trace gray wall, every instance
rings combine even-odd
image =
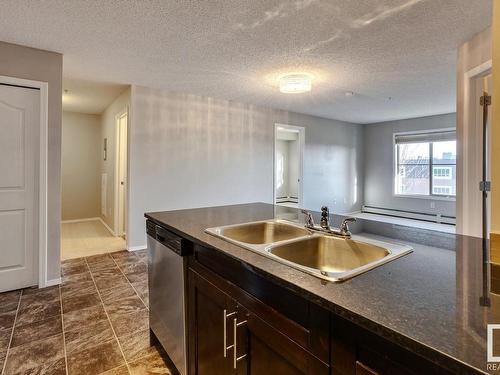
[[[63,112],[62,125],[62,220],[70,220],[99,217],[100,213],[100,163],[102,154],[101,147],[101,115],[84,114],[71,112]]]
[[[40,50],[12,44],[0,42],[0,75],[46,82],[48,83],[48,174],[47,207],[48,211],[47,218],[47,280],[57,280],[60,276],[60,229],[61,207],[61,139],[62,95],[62,55],[58,53]]]
[[[304,178],[304,207],[318,209],[323,204],[328,204],[336,211],[352,211],[360,208],[362,197],[363,126],[212,98],[170,93],[164,91],[134,86],[132,92],[131,118],[129,137],[129,248],[141,247],[146,245],[144,212],[259,201],[272,203],[273,194],[273,151],[275,122],[305,127]]]
[[[289,112],[286,124],[305,127],[304,174],[303,178],[304,200],[304,207],[310,209],[318,211],[323,204],[329,206],[332,213],[344,213],[360,210],[363,203],[363,175],[364,149],[363,126],[344,122]]]
[[[455,202],[442,200],[430,199],[397,197],[393,195],[393,133],[456,127],[456,114],[441,115],[373,124],[364,125],[365,148],[364,161],[364,205],[393,209],[400,209],[424,212],[448,214],[455,215]],[[435,204],[435,208],[431,208],[431,203]]]

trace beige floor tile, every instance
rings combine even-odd
[[[7,361],[5,366],[4,375],[20,373],[24,371],[28,374],[30,369],[38,368],[48,363],[53,363],[64,357],[64,345],[62,335],[59,335],[28,343],[27,344],[10,349],[8,354]]]
[[[123,315],[114,315],[110,316],[111,322],[118,338],[137,332],[144,330],[149,328],[149,314],[148,310],[144,308],[145,309]]]
[[[78,328],[69,331],[65,331],[66,351],[68,355],[83,350],[88,349],[113,340],[114,336],[111,326],[108,320],[101,320],[94,324],[85,327],[85,329]]]
[[[165,364],[164,361],[159,353],[154,353],[150,355],[129,363],[130,371],[132,375],[168,374],[172,374],[171,373]]]
[[[68,371],[69,375],[90,374],[101,374],[101,373],[125,364],[124,358],[115,339],[113,341],[106,343],[87,349],[73,353],[68,355]]]
[[[105,305],[107,305],[114,301],[129,297],[132,297],[136,295],[135,290],[130,285],[126,284],[121,286],[106,290],[101,292],[101,297]]]
[[[152,346],[150,342],[150,331],[151,330],[147,329],[142,331],[134,333],[130,335],[125,336],[119,339],[125,356],[127,361],[133,361],[138,359],[158,352],[157,346]]]
[[[11,348],[26,344],[35,341],[41,340],[51,336],[62,334],[62,330],[61,315],[55,317],[41,321],[23,325],[17,325],[15,326],[11,344]]]

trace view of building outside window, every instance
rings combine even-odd
[[[397,166],[395,180],[395,193],[399,195],[429,195],[452,196],[456,196],[456,141],[440,141],[438,142],[406,143],[396,145]]]

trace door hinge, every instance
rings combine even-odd
[[[490,106],[492,102],[492,97],[489,95],[484,95],[480,97],[480,105],[483,106]]]
[[[481,192],[487,192],[491,191],[491,182],[489,181],[481,181],[479,184],[479,188]]]

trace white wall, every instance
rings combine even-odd
[[[393,195],[394,186],[393,169],[393,133],[446,128],[455,127],[456,123],[456,114],[447,114],[445,115],[433,116],[365,125],[364,137],[366,147],[364,157],[364,199],[365,205],[391,209],[397,209],[414,211],[455,215],[455,201],[449,201],[430,199],[399,197]],[[431,208],[431,203],[436,206]]]
[[[114,211],[115,209],[115,193],[116,145],[116,116],[124,112],[130,105],[131,92],[130,88],[126,90],[107,107],[101,116],[100,159],[100,173],[107,173],[106,206],[106,214],[101,216],[101,210],[99,210],[100,216],[109,227],[114,231],[115,225]],[[103,145],[105,137],[107,140],[107,160],[103,160]],[[99,190],[101,185],[99,180]]]
[[[63,112],[62,127],[62,220],[71,220],[95,217],[100,216],[100,176],[101,144],[101,117],[97,115],[83,114],[71,112]]]
[[[239,103],[199,96],[169,93],[164,91],[133,86],[129,143],[129,247],[145,246],[146,242],[144,212],[261,201],[272,203],[273,193],[273,151],[275,122],[305,127],[304,176],[304,204],[307,208],[318,209],[324,204],[330,205],[334,212],[353,210],[360,207],[362,200],[362,178],[363,126]]]

